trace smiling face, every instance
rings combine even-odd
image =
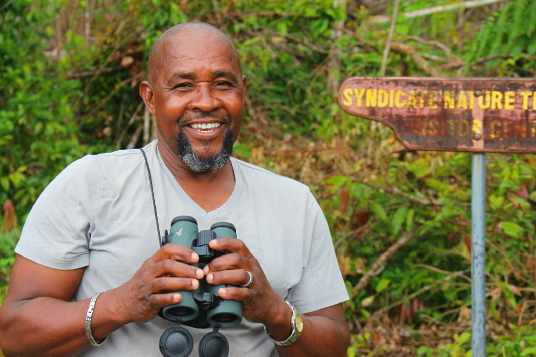
[[[236,52],[225,36],[215,30],[203,28],[195,28],[195,30],[185,30],[167,36],[151,56],[149,82],[143,82],[140,88],[140,92],[150,113],[156,116],[160,149],[172,152],[193,171],[200,172],[218,169],[226,163],[232,151],[232,144],[239,133],[243,117],[246,80],[242,74]]]

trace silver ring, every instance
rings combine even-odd
[[[246,271],[249,275],[249,281],[245,284],[240,286],[242,287],[246,287],[246,288],[252,285],[255,279],[254,278],[254,277],[251,272],[247,271]]]

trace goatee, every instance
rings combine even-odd
[[[181,131],[177,137],[178,153],[182,160],[192,171],[200,173],[203,172],[210,171],[214,172],[223,167],[228,162],[233,150],[233,134],[231,130],[227,130],[225,134],[221,150],[217,154],[210,158],[206,159],[199,157],[194,151],[190,143],[186,137]],[[205,146],[209,146],[210,141],[205,142]]]

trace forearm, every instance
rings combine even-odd
[[[305,356],[310,357],[320,356],[341,357],[346,356],[350,338],[346,323],[345,323],[342,310],[342,306],[336,304],[335,306],[308,314],[302,314],[303,330],[299,338],[289,346],[276,346],[279,356],[284,357],[290,356],[295,357]],[[278,341],[282,341],[288,338],[292,331],[291,321],[292,311],[285,302],[278,303],[278,307],[270,316],[269,321],[266,321],[265,325],[272,338]]]
[[[8,316],[5,309],[1,321],[0,345],[5,356],[69,356],[76,355],[90,346],[85,333],[85,319],[90,299],[74,302],[69,302],[49,297],[40,297],[33,299],[15,303]],[[95,340],[99,341],[124,324],[124,322],[118,320],[114,305],[110,303],[113,296],[113,290],[100,295],[96,303],[91,325],[91,329]]]
[[[276,346],[278,353],[280,357],[323,357],[328,356],[333,357],[346,356],[349,342],[349,336],[346,331],[342,329],[331,319],[323,316],[306,316],[302,315],[304,325],[302,334],[295,343],[289,346]]]

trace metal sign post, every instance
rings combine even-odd
[[[354,77],[344,81],[339,94],[339,102],[343,109],[350,114],[382,122],[391,128],[401,143],[408,149],[427,151],[453,151],[472,152],[472,237],[471,260],[472,290],[472,357],[486,357],[486,333],[485,278],[486,270],[485,251],[486,153],[536,153],[536,83],[535,79],[503,78],[423,78],[401,77]]]

